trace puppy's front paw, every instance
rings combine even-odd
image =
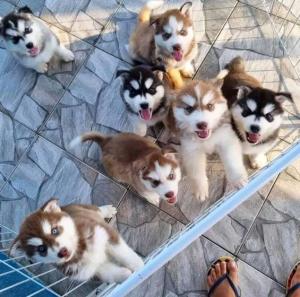
[[[46,73],[48,70],[48,65],[47,63],[43,63],[39,65],[34,69],[38,72],[41,73]]]
[[[202,202],[206,200],[208,198],[209,194],[208,184],[206,183],[198,183],[194,182],[194,184],[192,188],[193,193],[194,197]]]
[[[252,169],[260,169],[267,165],[268,161],[265,155],[261,155],[257,156],[249,156],[250,165]]]
[[[240,189],[247,184],[248,180],[247,176],[243,175],[243,176],[238,177],[240,178],[233,179],[228,182],[228,186],[233,189]]]
[[[119,283],[120,283],[126,280],[132,273],[132,271],[127,268],[123,267],[125,268],[121,268],[117,279],[115,281]]]
[[[117,209],[112,205],[107,205],[99,207],[101,213],[103,217],[109,219],[113,218],[116,214],[117,213]]]
[[[194,70],[189,68],[187,69],[185,69],[181,70],[181,73],[183,77],[188,78],[193,78],[194,74]]]
[[[187,78],[191,78],[193,77],[195,72],[194,69],[193,65],[191,64],[187,64],[184,68],[180,70],[180,71],[182,75],[183,76]]]
[[[71,51],[67,49],[66,50],[64,53],[63,59],[65,62],[69,62],[74,61],[75,57],[72,51]]]
[[[145,265],[144,264],[144,263],[142,259],[138,256],[136,256],[134,260],[134,262],[133,260],[129,268],[131,268],[129,269],[133,271],[131,272],[134,272],[138,270]]]

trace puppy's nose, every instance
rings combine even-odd
[[[58,256],[60,258],[67,257],[69,253],[68,252],[67,248],[64,247],[59,251]]]
[[[201,130],[203,130],[207,129],[207,125],[208,126],[206,122],[200,122],[197,124],[197,128]]]
[[[173,45],[173,50],[178,51],[182,50],[181,49],[181,45],[180,44],[177,44]]]
[[[149,104],[147,103],[141,103],[140,106],[142,109],[148,109],[149,108]]]
[[[258,133],[260,131],[260,127],[256,125],[251,125],[250,128],[251,132],[256,133]]]
[[[33,48],[33,44],[34,43],[30,42],[26,44],[26,47],[29,49]]]
[[[175,193],[172,191],[170,191],[165,194],[165,195],[167,198],[171,198],[175,196]]]

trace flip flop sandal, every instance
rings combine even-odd
[[[286,297],[291,297],[294,292],[298,289],[300,288],[300,282],[296,283],[293,287],[289,288],[290,282],[296,271],[298,266],[300,265],[300,261],[296,263],[292,269],[287,280],[286,287]]]
[[[227,281],[235,294],[236,297],[241,297],[241,289],[234,284],[230,277],[228,273],[225,274],[218,278],[209,290],[208,293],[208,297],[211,297],[216,288],[224,281],[227,280]],[[212,268],[218,263],[225,261],[225,262],[229,262],[231,260],[235,261],[234,260],[232,257],[228,256],[222,256],[213,262],[208,270],[207,274],[209,277]]]

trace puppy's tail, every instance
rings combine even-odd
[[[83,142],[90,140],[90,141],[94,141],[99,144],[100,148],[101,147],[106,144],[110,137],[103,136],[103,135],[97,132],[88,132],[78,136],[71,141],[69,145],[69,148],[73,148]]]
[[[228,70],[228,71],[232,73],[235,72],[245,72],[245,66],[244,61],[241,56],[237,56],[229,63],[224,67]]]
[[[158,0],[151,0],[153,1],[148,1],[144,7],[140,11],[138,19],[140,23],[148,23],[150,22],[152,10],[157,8],[163,5],[164,1]]]

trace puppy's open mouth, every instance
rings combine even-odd
[[[142,119],[147,121],[151,119],[152,117],[152,109],[150,108],[146,109],[143,109],[139,111],[139,114]]]
[[[198,137],[202,139],[207,139],[210,135],[210,130],[208,129],[203,129],[195,131]]]
[[[38,55],[40,51],[38,47],[34,47],[32,48],[28,51],[31,57],[34,57]]]
[[[252,144],[257,144],[260,140],[260,135],[261,134],[257,133],[246,132],[246,137],[248,142]]]
[[[174,50],[172,53],[173,58],[178,62],[182,60],[183,56],[183,51],[181,50]]]
[[[167,201],[169,204],[174,204],[178,201],[177,200],[176,196],[175,196],[168,198]]]

